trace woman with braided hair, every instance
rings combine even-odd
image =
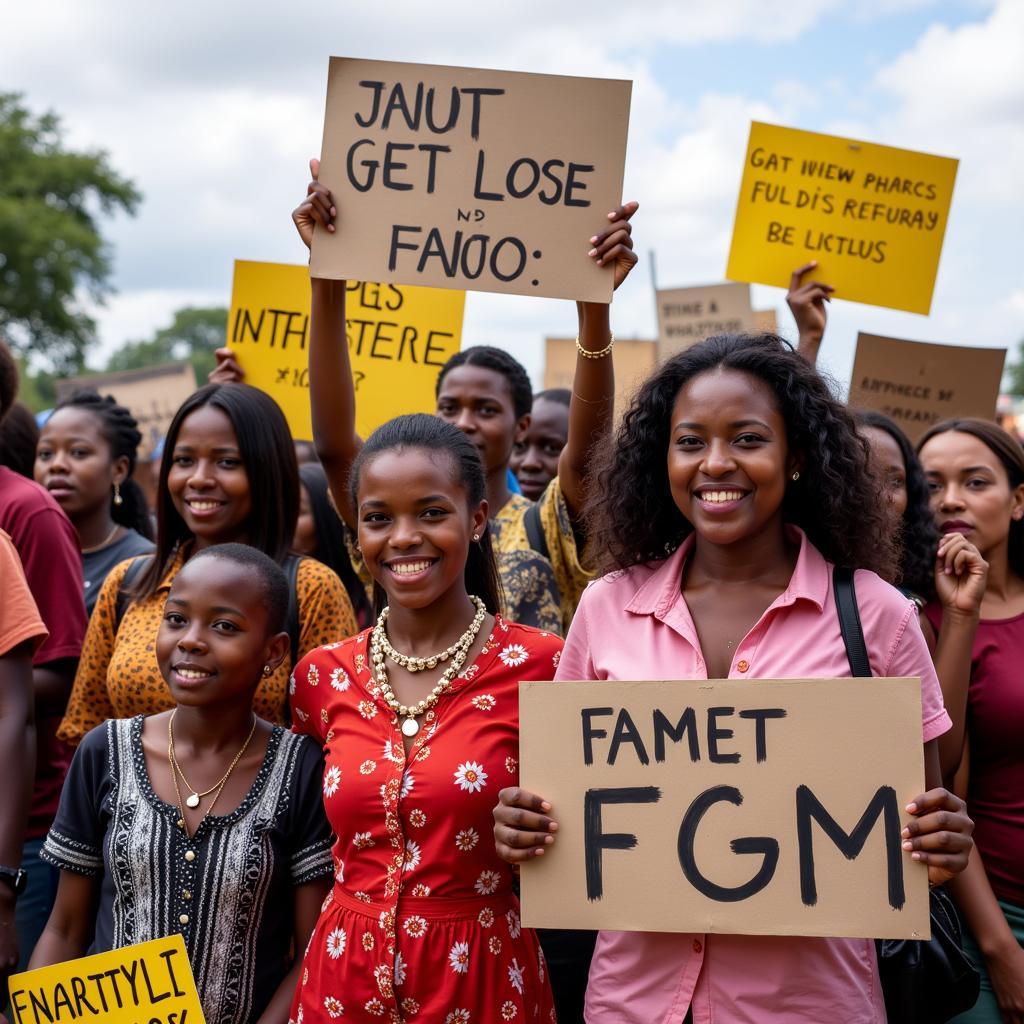
[[[132,477],[142,436],[131,412],[109,395],[102,396],[94,390],[79,390],[58,406],[45,425],[37,445],[34,474],[37,482],[46,488],[68,516],[78,535],[82,554],[86,611],[91,614],[101,587],[110,569],[124,560],[153,551],[152,529],[143,493]]]

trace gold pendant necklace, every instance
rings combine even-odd
[[[247,739],[230,764],[227,770],[220,780],[207,790],[201,792],[195,789],[187,780],[178,762],[175,754],[172,724],[177,708],[172,711],[168,723],[168,756],[172,771],[172,776],[180,805],[181,796],[177,781],[179,776],[190,793],[183,803],[193,810],[199,806],[202,798],[217,791],[217,796],[248,747],[255,732],[257,718],[253,714],[253,721]],[[212,802],[207,814],[212,808]]]

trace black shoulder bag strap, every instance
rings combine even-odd
[[[150,555],[141,555],[134,558],[129,565],[121,581],[115,600],[114,635],[116,635],[125,612],[131,601],[131,588],[135,582],[154,556]]]
[[[545,534],[542,527],[539,504],[535,502],[527,510],[524,517],[524,524],[530,548],[550,561],[550,554]]]
[[[297,582],[299,566],[302,560],[302,556],[291,554],[286,557],[283,568],[287,576],[289,589],[289,601],[287,617],[287,630],[290,640],[291,667],[293,670],[299,658],[300,625],[297,592]]]
[[[856,677],[869,677],[873,675],[868,655],[858,608],[854,579],[854,571],[849,568],[836,566],[833,570],[833,585],[840,627],[852,675]]]

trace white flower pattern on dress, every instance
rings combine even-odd
[[[414,915],[406,919],[403,926],[407,934],[412,938],[420,938],[427,932],[427,921],[422,916]]]
[[[518,964],[518,960],[514,957],[511,964],[508,968],[508,974],[510,982],[520,995],[523,993],[524,972],[524,968]]]
[[[326,950],[329,957],[334,960],[339,959],[345,951],[347,943],[347,933],[343,928],[337,927],[328,934],[326,944]]]
[[[419,864],[421,860],[421,850],[419,845],[413,841],[407,841],[405,847],[405,851],[403,863],[403,872],[409,872],[414,870]]]
[[[477,845],[479,841],[479,834],[475,829],[469,828],[458,832],[455,837],[455,844],[458,850],[462,852],[468,852],[473,850]]]
[[[400,952],[396,952],[394,964],[394,986],[399,987],[404,984],[406,977],[406,961]]]
[[[452,947],[449,954],[449,965],[452,970],[457,973],[464,974],[468,972],[469,968],[469,942],[461,941],[455,943]]]
[[[340,786],[341,776],[341,769],[335,765],[331,765],[325,772],[323,782],[323,790],[325,797],[329,798],[334,796]]]
[[[342,692],[346,691],[350,686],[350,679],[345,669],[341,667],[334,668],[330,675],[330,686],[337,691]]]
[[[481,872],[474,886],[476,892],[482,895],[490,895],[497,891],[501,878],[499,872],[492,870],[486,870]]]
[[[518,939],[521,933],[521,920],[519,914],[514,910],[510,910],[506,912],[506,920],[511,939]]]
[[[488,777],[483,765],[470,761],[459,765],[454,774],[454,782],[464,791],[473,793],[481,791],[485,786]]]
[[[497,654],[499,658],[507,667],[517,667],[523,664],[528,660],[529,654],[525,646],[521,644],[510,644]]]
[[[471,1024],[471,1016],[469,1011],[465,1009],[456,1009],[448,1014],[445,1018],[445,1024]]]
[[[329,995],[324,998],[323,1004],[328,1016],[333,1019],[342,1016],[344,1012],[343,1004],[335,997]]]
[[[472,698],[470,702],[477,709],[485,712],[493,710],[496,705],[496,700],[492,694],[482,694]]]

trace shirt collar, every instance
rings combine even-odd
[[[626,610],[633,613],[651,615],[664,620],[675,606],[683,600],[680,584],[683,568],[695,544],[695,534],[691,533],[674,553],[667,558],[637,590],[626,606]],[[779,608],[805,599],[823,611],[830,586],[830,566],[800,528],[787,523],[785,528],[789,537],[799,544],[798,558],[788,587],[772,604],[771,608]]]

